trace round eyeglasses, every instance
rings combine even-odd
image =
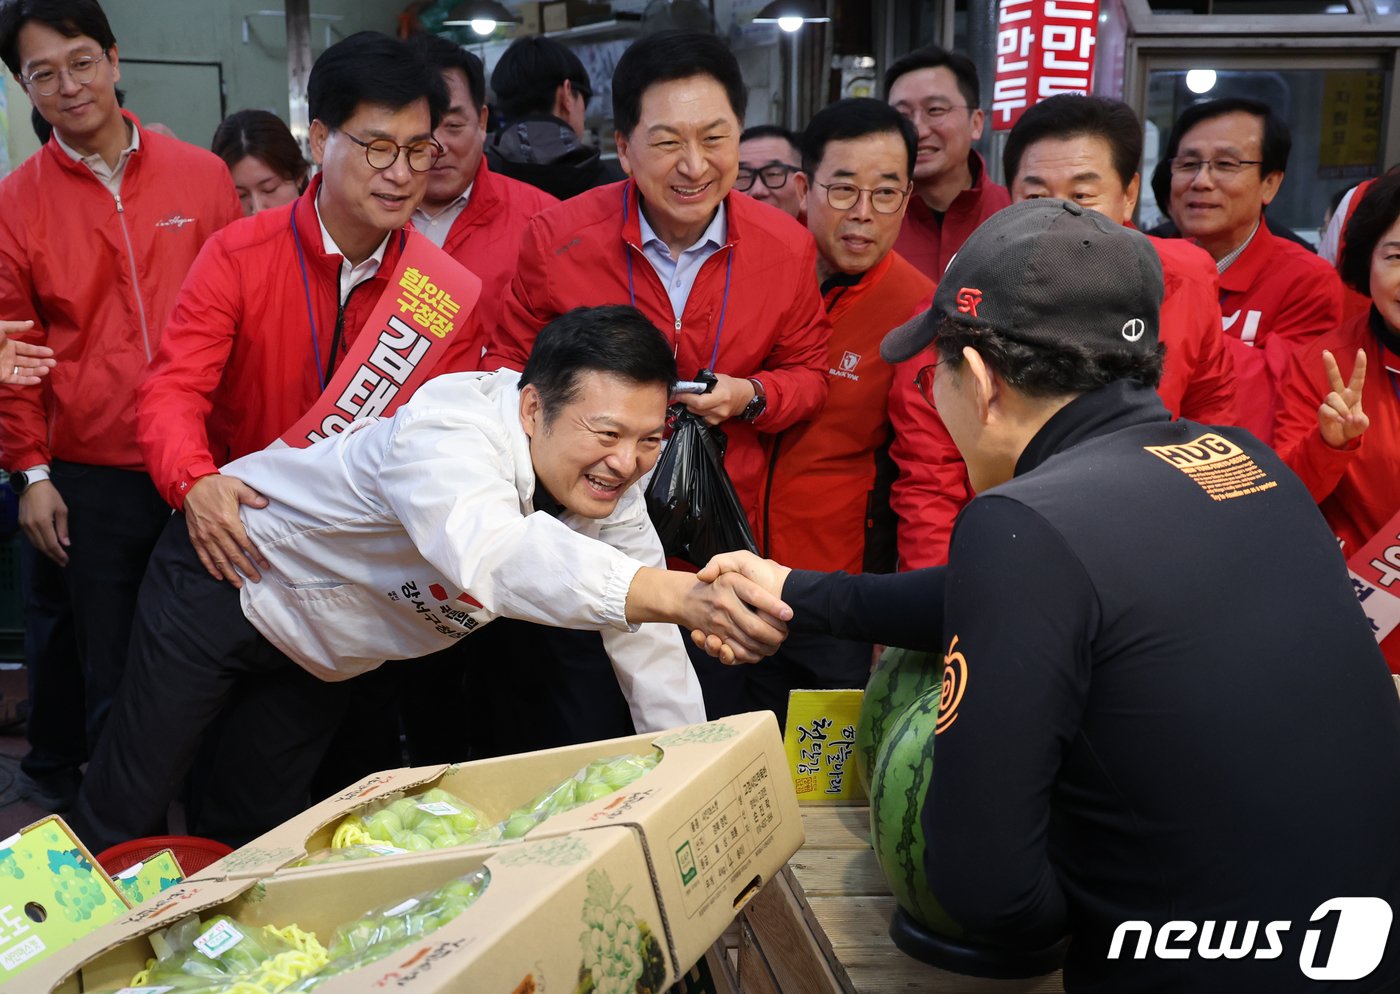
[[[835,210],[848,210],[856,206],[862,194],[869,194],[873,208],[877,213],[892,214],[899,211],[908,195],[909,188],[882,187],[871,189],[843,183],[833,184],[816,183],[825,190],[828,204]]]
[[[400,145],[387,139],[377,139],[366,142],[342,130],[341,134],[364,149],[367,162],[374,169],[383,171],[391,168],[399,158],[400,151],[405,154],[410,169],[416,172],[425,172],[431,169],[436,162],[444,153],[443,147],[432,138],[407,145]]]
[[[96,77],[99,65],[105,59],[105,55],[101,54],[96,56],[82,56],[74,59],[63,69],[42,68],[27,76],[19,76],[25,85],[41,96],[52,96],[61,88],[61,75],[65,72],[76,85],[85,85],[92,82]]]

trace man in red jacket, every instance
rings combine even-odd
[[[52,348],[59,365],[40,388],[3,387],[0,420],[3,462],[20,497],[20,523],[33,546],[60,566],[73,603],[84,684],[54,688],[35,686],[33,736],[40,734],[39,714],[64,695],[85,696],[86,746],[93,746],[122,673],[138,584],[169,511],[146,475],[134,427],[135,390],[157,346],[181,279],[207,237],[242,214],[226,166],[212,154],[147,130],[118,106],[119,54],[108,20],[96,0],[23,0],[0,7],[0,57],[54,132],[48,143],[0,184],[0,319],[34,322],[15,338]],[[55,806],[73,792],[86,750],[80,730],[75,741],[40,743],[25,761],[25,771]]]
[[[483,156],[489,114],[483,68],[479,57],[437,35],[421,34],[412,37],[409,45],[424,62],[441,73],[449,95],[448,109],[433,135],[444,151],[427,175],[426,193],[413,215],[413,226],[482,280],[482,293],[476,310],[484,336],[466,350],[479,357],[487,345],[484,339],[495,326],[514,271],[520,245],[529,217],[559,202],[555,197],[527,183],[493,172]]]
[[[895,471],[887,447],[899,431],[890,398],[904,385],[913,386],[915,364],[891,365],[879,359],[879,344],[886,332],[929,308],[935,284],[893,251],[910,194],[916,144],[914,125],[887,105],[875,99],[845,99],[815,114],[801,138],[804,171],[795,178],[804,199],[806,221],[818,248],[817,275],[833,331],[828,351],[829,400],[817,418],[774,435],[760,511],[759,546],[766,557],[820,571],[890,572],[895,566],[895,527],[889,509],[889,487]],[[864,688],[873,656],[871,644],[815,636],[791,636],[776,655],[759,666],[742,668],[742,710],[773,709],[784,722],[789,691],[796,688]]]
[[[1214,258],[1220,275],[1220,305],[1225,333],[1240,344],[1234,351],[1238,388],[1239,423],[1265,442],[1272,442],[1277,410],[1277,385],[1294,350],[1339,326],[1344,294],[1336,271],[1323,259],[1271,233],[1263,210],[1274,198],[1283,182],[1292,140],[1287,126],[1265,103],[1232,97],[1189,107],[1176,122],[1168,142],[1171,176],[1171,212],[1184,237],[1191,238]]]
[[[533,218],[526,230],[514,282],[484,366],[521,368],[537,332],[548,320],[576,306],[631,302],[667,333],[676,349],[681,377],[692,378],[704,367],[716,372],[719,383],[710,393],[684,395],[685,406],[728,433],[726,467],[752,520],[765,465],[760,435],[778,432],[817,414],[826,398],[826,346],[831,332],[812,274],[817,263],[811,239],[792,217],[733,191],[747,90],[729,47],[710,34],[664,31],[635,42],[618,62],[612,85],[619,157],[631,180],[586,192]]]
[[[1142,127],[1130,107],[1118,101],[1074,93],[1054,96],[1027,110],[1010,132],[1002,159],[1014,202],[1048,196],[1065,199],[1107,215],[1120,223],[1130,224],[1140,186]],[[1163,375],[1156,389],[1172,415],[1205,424],[1236,425],[1236,389],[1233,366],[1218,314],[1216,273],[1205,252],[1179,239],[1149,238],[1163,267],[1165,293],[1161,309],[1160,339],[1166,346]],[[902,475],[896,487],[895,507],[912,506],[913,524],[901,531],[902,548],[910,567],[940,564],[946,560],[947,543],[955,516],[970,497],[960,457],[934,411],[910,402],[912,428],[901,432],[892,451],[901,458]]]
[[[883,80],[887,101],[914,124],[918,135],[918,153],[914,170],[914,191],[895,250],[936,283],[968,235],[985,219],[1011,202],[1007,190],[987,179],[985,162],[972,146],[983,134],[984,112],[980,107],[980,85],[975,65],[965,56],[932,45],[905,55],[891,65]]]

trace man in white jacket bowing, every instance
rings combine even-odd
[[[241,509],[248,536],[271,564],[259,582],[234,586],[211,579],[193,550],[183,518],[175,514],[151,561],[141,594],[127,675],[80,792],[72,824],[95,851],[129,838],[164,832],[166,812],[206,736],[211,738],[188,799],[189,830],[238,845],[297,813],[308,803],[307,786],[344,705],[343,681],[393,658],[424,657],[501,615],[561,627],[600,630],[637,729],[651,730],[705,720],[700,689],[674,624],[723,633],[745,662],[770,652],[782,635],[783,604],[736,574],[711,587],[688,574],[668,572],[638,484],[659,457],[676,362],[662,334],[630,306],[569,311],[544,329],[523,372],[449,374],[430,380],[390,419],[357,421],[346,432],[302,449],[276,447],[239,459],[225,468],[269,498],[268,507]],[[481,659],[479,665],[530,665],[528,660]],[[527,701],[518,720],[531,721]]]

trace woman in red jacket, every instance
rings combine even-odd
[[[1373,183],[1347,225],[1339,269],[1345,284],[1372,299],[1370,310],[1295,352],[1281,384],[1280,415],[1274,444],[1282,457],[1305,482],[1350,559],[1400,512],[1400,174],[1391,174]],[[1400,674],[1400,631],[1398,627],[1380,644],[1393,671]]]

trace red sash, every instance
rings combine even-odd
[[[1383,641],[1400,623],[1400,513],[1397,513],[1371,540],[1350,558],[1348,565],[1359,600],[1371,623],[1377,642]]]
[[[279,439],[291,447],[304,447],[345,430],[355,419],[391,415],[434,370],[456,335],[460,334],[480,296],[482,281],[417,231],[409,231],[397,265],[377,303],[330,382],[306,414]]]

